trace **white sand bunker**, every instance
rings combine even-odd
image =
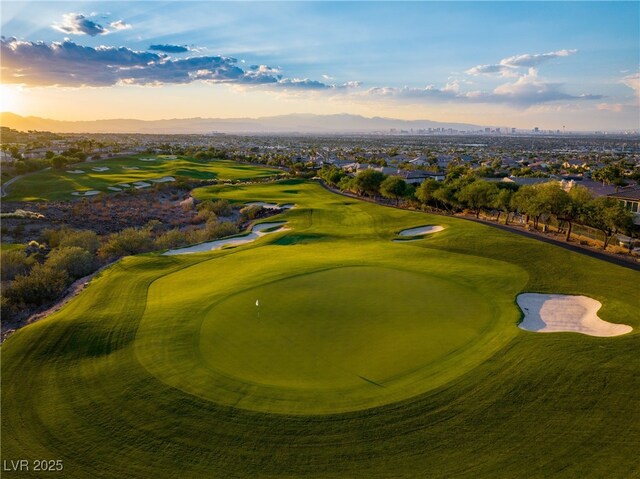
[[[94,190],[91,190],[87,191],[77,191],[72,193],[72,195],[77,196],[91,196],[96,195],[100,193],[100,191]]]
[[[578,296],[551,294],[524,293],[517,296],[517,303],[524,313],[524,320],[518,325],[523,330],[538,332],[575,332],[593,336],[606,337],[622,335],[632,331],[632,327],[627,325],[611,323],[603,320],[597,316],[597,312],[601,307],[601,303],[595,299],[584,296]]]
[[[117,184],[118,187],[127,188],[131,187],[131,185],[127,183],[120,183],[122,184]]]
[[[177,180],[173,177],[171,176],[167,176],[157,179],[153,179],[150,181],[157,183],[174,182]]]
[[[123,166],[122,168],[126,170],[139,170],[140,168],[136,166]]]
[[[249,202],[251,203],[246,203],[246,206],[260,206],[267,209],[290,209],[294,207],[296,205],[292,204],[287,204],[279,205],[274,203],[260,202]]]
[[[146,182],[140,181],[138,182],[134,182],[133,184],[136,189],[144,188],[152,186],[151,185],[151,184]]]
[[[110,170],[110,168],[108,167],[95,167],[91,170],[98,172],[102,172]]]
[[[263,236],[271,233],[280,232],[284,230],[283,226],[286,222],[273,222],[254,225],[250,233],[246,235],[238,237],[234,237],[203,243],[188,247],[169,250],[162,255],[175,255],[196,253],[210,251],[222,248],[226,246],[236,246],[252,242]],[[272,230],[273,231],[266,231],[264,230]]]
[[[85,172],[82,170],[68,170],[65,172],[69,173],[74,174],[82,174]]]
[[[120,192],[118,191],[122,191],[122,188],[111,186],[106,187],[110,190]]]
[[[398,233],[399,236],[403,237],[420,236],[435,233],[443,230],[444,228],[439,225],[432,225],[426,226],[412,228],[403,230]],[[401,242],[414,241],[409,239],[394,239],[393,242]],[[417,238],[416,240],[421,239]]]
[[[156,159],[154,158],[140,158],[140,161],[151,162],[156,161]]]

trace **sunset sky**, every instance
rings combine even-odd
[[[63,120],[122,118],[258,117],[291,113],[347,113],[408,119],[425,119],[522,128],[535,127],[574,130],[640,129],[640,2],[260,2],[9,2],[1,1],[2,35],[2,110]]]

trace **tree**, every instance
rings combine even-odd
[[[54,169],[60,170],[64,168],[65,168],[68,162],[66,157],[59,155],[55,155],[51,160],[51,164]]]
[[[377,196],[380,192],[380,187],[386,176],[381,172],[371,169],[363,170],[355,176],[353,186],[358,194],[370,196]]]
[[[585,222],[587,216],[588,204],[592,201],[593,197],[590,191],[585,187],[578,185],[571,189],[568,194],[569,198],[569,202],[566,209],[560,213],[558,217],[560,221],[565,221],[568,225],[565,241],[570,241],[573,223],[576,221],[580,221]]]
[[[426,205],[434,202],[437,208],[438,203],[434,193],[443,185],[437,181],[432,179],[428,179],[421,183],[417,189],[415,193],[416,197],[422,204]]]
[[[498,210],[498,216],[496,220],[499,221],[500,213],[503,212],[506,214],[505,221],[505,225],[509,225],[509,215],[513,212],[512,199],[514,193],[510,190],[506,188],[500,188],[497,194],[494,199],[493,206],[495,208]]]
[[[539,219],[544,211],[540,199],[539,190],[530,185],[524,185],[513,195],[513,205],[517,211],[526,215],[526,222],[529,222],[529,217],[533,217],[534,221],[534,228],[537,228]]]
[[[481,210],[492,206],[498,193],[498,189],[495,183],[479,180],[477,180],[465,186],[458,192],[457,196],[458,200],[475,212],[476,219],[478,218]]]
[[[396,176],[389,176],[384,179],[380,185],[380,192],[383,197],[396,200],[396,204],[399,204],[399,199],[404,196],[405,196],[408,190],[406,181],[400,177]]]
[[[329,184],[334,186],[338,184],[342,178],[346,176],[346,173],[342,170],[332,165],[330,166],[326,166],[319,170],[318,175],[322,179]]]
[[[590,202],[588,206],[588,211],[586,215],[588,225],[600,230],[604,236],[603,249],[606,249],[613,235],[630,231],[634,228],[633,219],[633,214],[623,206],[623,204],[614,198],[606,197],[598,197]]]
[[[536,186],[538,193],[538,198],[540,205],[540,210],[545,214],[554,217],[559,221],[563,221],[561,218],[569,216],[571,209],[571,199],[568,193],[556,182],[551,182]]]

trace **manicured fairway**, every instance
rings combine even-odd
[[[639,273],[472,222],[387,208],[335,195],[310,182],[288,181],[272,184],[208,187],[195,192],[199,198],[226,198],[235,202],[264,201],[297,205],[274,219],[287,221],[288,229],[236,248],[182,256],[145,255],[123,259],[94,280],[81,295],[51,317],[17,332],[2,347],[2,459],[36,458],[63,459],[66,477],[93,478],[204,477],[309,477],[628,478],[640,475],[637,451],[640,446],[639,302],[637,292]],[[599,338],[572,333],[540,334],[519,330],[516,295],[523,291],[587,295],[602,302],[601,318],[631,325],[634,332],[619,337]],[[442,225],[445,229],[417,241],[393,242],[400,230],[423,225]],[[9,474],[5,477],[42,477],[37,474]]]
[[[227,160],[198,160],[186,157],[168,158],[161,155],[142,155],[76,164],[61,170],[50,169],[28,175],[19,179],[10,186],[5,201],[25,201],[70,200],[76,198],[72,193],[78,191],[99,191],[103,194],[115,193],[108,187],[134,188],[134,182],[151,182],[169,176],[179,179],[207,179],[242,180],[279,175],[280,170],[250,166]],[[117,186],[126,183],[130,186]],[[151,158],[155,161],[143,161]]]

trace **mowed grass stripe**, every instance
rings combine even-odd
[[[631,334],[614,338],[597,338],[568,333],[542,335],[516,330],[512,338],[477,367],[426,393],[371,409],[346,413],[307,416],[263,413],[217,404],[166,385],[138,362],[135,348],[141,312],[130,305],[145,303],[147,286],[150,294],[175,268],[209,266],[208,281],[233,276],[221,263],[233,256],[240,258],[234,269],[244,269],[271,257],[273,263],[299,249],[324,244],[329,252],[334,237],[345,237],[346,244],[360,246],[367,238],[349,243],[347,229],[331,225],[330,211],[344,201],[312,184],[288,182],[235,192],[207,189],[199,195],[235,199],[300,204],[284,218],[298,227],[237,249],[193,257],[135,257],[124,261],[121,269],[112,268],[60,312],[15,334],[2,347],[2,460],[39,457],[65,460],[65,477],[117,478],[136,477],[528,477],[605,477],[624,478],[638,476],[637,450],[640,446],[638,350],[638,273],[490,228],[457,220],[357,204],[395,230],[422,224],[442,224],[447,229],[413,244],[389,244],[392,252],[402,249],[410,256],[436,258],[443,266],[462,254],[478,264],[477,272],[459,280],[467,286],[483,277],[483,265],[504,263],[505,270],[526,271],[519,289],[585,294],[604,302],[599,315],[608,321],[628,323],[635,328]],[[204,285],[193,280],[193,297]],[[176,307],[173,323],[180,323],[181,311]],[[40,477],[32,472],[14,477]],[[270,253],[253,260],[263,249]],[[452,271],[463,271],[454,261]],[[294,241],[280,245],[288,237]]]

